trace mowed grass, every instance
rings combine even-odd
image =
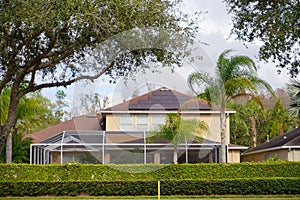
[[[260,199],[269,200],[293,200],[300,199],[300,195],[277,195],[275,196],[251,195],[249,196],[161,196],[160,199],[163,200],[173,200],[177,199],[192,200],[198,199],[203,200],[210,200],[214,199],[219,200],[231,200],[229,199],[238,200],[256,200]],[[41,197],[0,197],[0,199],[7,200],[17,200],[15,199],[28,200],[34,199],[43,200],[53,200],[64,199],[69,200],[73,199],[78,200],[78,199],[89,200],[126,200],[151,200],[158,199],[158,197],[156,196],[120,196],[116,197],[106,196],[77,196],[73,197],[65,196],[43,196]]]

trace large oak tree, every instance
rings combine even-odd
[[[0,96],[7,85],[12,87],[7,120],[0,125],[0,150],[16,121],[16,109],[20,98],[28,93],[50,87],[67,86],[77,81],[85,79],[93,80],[104,74],[110,75],[113,80],[121,76],[125,76],[135,71],[146,67],[145,62],[155,63],[160,62],[162,66],[169,66],[180,65],[180,58],[189,55],[189,45],[193,40],[197,24],[179,10],[180,1],[154,0],[67,0],[63,1],[57,0],[0,0]]]
[[[289,72],[291,76],[295,76],[299,74],[300,56],[299,41],[300,43],[300,34],[299,30],[300,24],[300,4],[299,0],[245,0],[241,1],[235,0],[223,0],[227,5],[229,14],[232,14],[233,24],[232,32],[236,37],[238,39],[244,42],[252,42],[256,39],[263,43],[259,51],[259,56],[262,60],[275,62],[280,73],[281,68],[286,68]]]

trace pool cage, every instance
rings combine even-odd
[[[127,132],[115,131],[64,131],[38,144],[31,144],[30,151],[30,164],[62,164],[72,162],[76,162],[88,164],[106,164],[110,163],[117,164],[129,164],[144,163],[167,164],[173,162],[174,148],[173,144],[167,141],[159,140],[149,142],[150,133],[146,131],[131,131]],[[219,163],[221,151],[220,144],[205,139],[201,144],[194,141],[186,141],[178,145],[177,146],[178,163],[198,163],[202,162],[211,163]]]

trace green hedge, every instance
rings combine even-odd
[[[52,195],[66,195],[74,196],[76,195],[112,196],[157,195],[157,181],[112,181],[108,182],[94,181],[69,181],[47,182],[34,181],[32,182],[0,182],[0,196],[29,196]],[[258,195],[293,194],[300,194],[300,178],[269,178],[263,179],[242,179],[204,180],[183,180],[179,181],[173,180],[169,180],[161,181],[161,195],[223,195],[227,194],[238,195],[247,195],[251,194]]]
[[[300,162],[280,162],[266,163],[248,163],[226,164],[189,164],[167,165],[156,165],[152,164],[140,165],[83,165],[77,164],[55,165],[39,165],[11,164],[13,165],[0,164],[0,181],[126,181],[177,180],[200,180],[204,179],[208,180],[229,179],[238,178],[236,179],[255,178],[282,177],[300,177]]]
[[[213,164],[189,164],[167,165],[87,165],[76,164],[56,165],[37,165],[13,164],[9,165],[3,164],[0,165],[0,196],[28,196],[51,195],[77,195],[81,194],[90,195],[157,195],[157,181],[161,181],[161,195],[191,195],[232,194],[300,194],[300,162],[266,162],[264,163]]]

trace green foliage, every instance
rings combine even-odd
[[[289,111],[283,107],[280,100],[277,100],[276,104],[271,108],[265,110],[257,104],[249,100],[246,104],[236,103],[231,103],[227,104],[227,107],[237,111],[235,114],[231,115],[230,120],[230,132],[231,142],[237,144],[244,145],[249,147],[253,146],[252,137],[252,129],[253,125],[250,118],[254,119],[255,125],[257,132],[257,144],[264,143],[269,136],[269,139],[273,138],[290,130],[294,129],[297,125],[297,119],[289,113]]]
[[[176,66],[181,66],[181,59],[191,56],[191,48],[197,29],[197,24],[193,18],[186,15],[180,9],[180,1],[166,0],[82,0],[44,0],[12,0],[10,1],[0,1],[0,95],[5,87],[11,85],[12,89],[7,118],[0,126],[0,148],[1,150],[16,120],[16,111],[20,98],[29,93],[50,87],[67,86],[81,80],[94,80],[105,74],[111,77],[111,81],[115,81],[120,77],[129,77],[138,71],[142,71],[153,66],[144,63],[146,62],[162,67],[168,67],[172,69]]]
[[[233,99],[240,97],[244,97],[248,98],[250,97],[258,102],[259,102],[258,93],[258,87],[263,87],[272,93],[272,88],[268,83],[261,79],[257,77],[257,69],[252,59],[246,56],[238,55],[229,56],[232,50],[224,50],[218,58],[215,71],[215,75],[214,77],[203,71],[198,71],[193,73],[189,75],[188,80],[188,85],[194,92],[198,96],[203,97],[210,102],[220,105],[220,108],[216,108],[220,110],[220,128],[221,142],[222,154],[221,158],[224,163],[225,155],[225,137],[226,128],[225,109],[225,105]]]
[[[0,182],[0,196],[42,196],[46,195],[67,196],[87,195],[96,196],[126,196],[149,195],[157,195],[157,181],[111,181],[107,182],[93,181],[70,181],[48,182],[31,181],[27,182],[21,181],[23,182]],[[268,178],[264,179],[259,178],[255,179],[234,179],[212,180],[183,180],[179,181],[173,180],[167,180],[161,181],[161,195],[225,195],[229,194],[234,195],[264,195],[287,194],[300,194],[299,186],[300,182],[300,178]]]
[[[23,135],[21,134],[22,133],[14,132],[12,136],[12,162],[15,163],[28,163],[30,162],[29,157],[30,159],[30,145],[32,142],[30,138],[24,139],[23,141]],[[0,161],[1,163],[5,163],[6,159],[6,144],[3,149],[0,157]]]
[[[293,79],[293,81],[292,79],[288,85],[288,90],[289,94],[291,97],[291,102],[289,106],[289,109],[292,115],[299,118],[300,116],[300,81]]]
[[[67,118],[68,112],[66,110],[68,107],[67,103],[65,101],[67,95],[66,94],[63,90],[57,90],[55,95],[56,97],[56,101],[54,105],[54,115],[56,118],[62,120],[60,121],[65,121],[65,120],[69,118]]]
[[[266,160],[266,162],[276,162],[281,161],[278,157],[277,153],[275,156]]]
[[[279,161],[277,162],[229,164],[199,164],[167,165],[163,166],[159,165],[81,165],[77,164],[57,165],[0,165],[0,171],[4,176],[0,177],[0,196],[24,196],[53,195],[103,195],[108,196],[112,195],[116,196],[131,195],[157,195],[157,181],[161,180],[161,195],[191,195],[234,194],[238,195],[253,194],[259,195],[286,194],[300,194],[300,174],[298,173],[300,169],[300,163]],[[133,172],[123,172],[128,169]],[[138,171],[144,171],[144,173],[135,173]]]
[[[205,122],[194,119],[182,119],[180,115],[176,113],[169,113],[166,120],[165,124],[160,126],[157,131],[153,132],[154,136],[161,139],[165,139],[172,143],[172,144],[177,145],[180,143],[186,141],[197,140],[202,143],[202,139],[203,132],[207,132],[208,131],[208,127],[206,123]]]
[[[299,64],[300,60],[299,51],[299,39],[300,35],[299,30],[294,28],[300,26],[299,21],[300,16],[299,7],[299,2],[292,0],[281,0],[277,1],[271,0],[266,0],[262,1],[258,0],[245,0],[241,1],[231,0],[224,0],[227,4],[228,10],[233,18],[233,25],[232,34],[238,39],[244,42],[252,42],[257,39],[264,43],[259,50],[259,57],[263,60],[276,62],[277,67],[288,69],[291,76],[296,76],[299,72]],[[281,69],[278,70],[280,73]]]
[[[294,162],[279,161],[271,163],[266,162],[258,163],[217,164],[178,164],[166,165],[142,164],[138,165],[126,164],[115,165],[81,164],[47,165],[12,164],[10,165],[0,164],[0,173],[4,175],[0,177],[0,181],[51,181],[87,181],[91,180],[98,181],[117,181],[170,180],[200,180],[204,179],[208,180],[231,179],[269,178],[270,177],[299,177],[300,163]]]
[[[24,163],[29,163],[29,151],[31,140],[27,139],[25,140],[21,140],[24,135],[39,131],[55,124],[59,123],[59,119],[55,118],[52,112],[53,106],[49,99],[45,98],[39,91],[26,95],[21,98],[19,103],[17,107],[16,119],[16,123],[12,130],[12,162],[19,163],[26,162]],[[10,101],[11,87],[5,89],[0,97],[0,110],[1,114],[0,119],[1,123],[4,123],[8,116],[9,105],[8,105]],[[0,162],[5,162],[5,158],[6,154],[5,150],[6,146],[5,144],[1,150],[0,148]]]
[[[230,116],[230,136],[232,140],[230,140],[236,144],[243,145],[250,147],[254,146],[254,139],[257,144],[264,142],[266,138],[265,134],[262,136],[262,133],[267,133],[266,132],[266,128],[267,120],[265,116],[265,112],[264,108],[252,100],[245,100],[248,101],[244,104],[240,103],[231,103],[227,104],[228,108],[232,109],[238,112]],[[262,138],[264,141],[259,140]]]
[[[275,105],[273,109],[269,109],[267,113],[268,121],[268,134],[270,137],[270,139],[275,137],[295,128],[298,124],[296,122],[296,118],[290,114],[288,110],[284,108],[280,101],[281,100],[278,100]]]
[[[195,119],[182,119],[182,117],[177,113],[168,113],[166,121],[164,125],[159,126],[158,130],[157,130],[152,133],[154,137],[151,137],[147,140],[150,141],[160,139],[165,139],[174,145],[174,163],[177,163],[178,158],[177,157],[177,145],[180,143],[187,141],[191,141],[196,140],[194,141],[202,142],[203,138],[202,137],[204,132],[208,132],[209,130],[208,125],[203,121],[202,121]]]

